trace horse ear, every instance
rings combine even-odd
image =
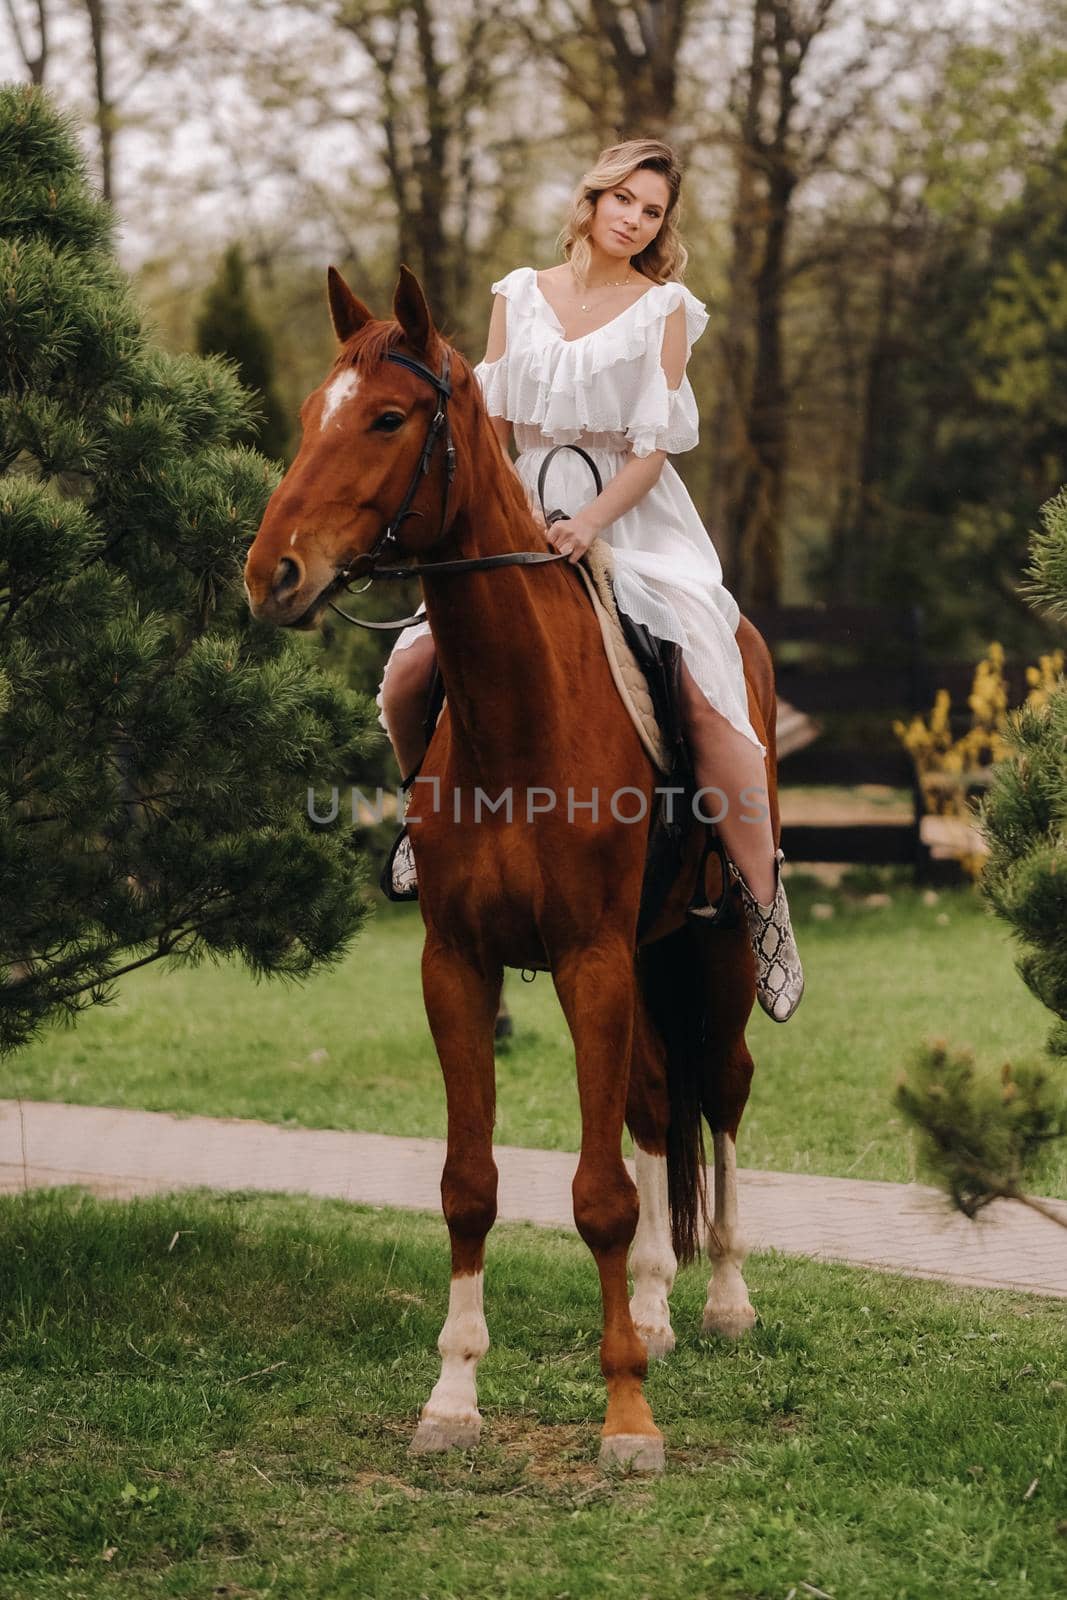
[[[394,316],[403,329],[408,343],[413,348],[428,354],[436,330],[418,278],[405,264],[401,264],[397,286],[394,295]]]
[[[333,326],[338,339],[343,344],[373,318],[371,311],[354,295],[337,269],[331,265],[328,269],[328,297]]]

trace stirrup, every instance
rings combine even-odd
[[[730,869],[732,865],[717,831],[713,826],[709,826],[692,896],[686,910],[686,914],[700,920],[703,926],[734,926],[736,921],[733,911],[733,904],[730,892]],[[712,852],[717,853],[720,861],[723,889],[721,897],[714,906],[707,898],[705,883],[707,861]]]
[[[791,923],[781,869],[784,853],[780,846],[775,853],[776,890],[770,903],[757,902],[737,866],[728,857],[731,874],[739,889],[757,969],[757,997],[762,1008],[774,1021],[783,1022],[790,1018],[799,1004],[804,991],[804,977]]]
[[[380,887],[389,899],[396,902],[418,900],[417,876],[409,834],[406,825],[400,831],[391,849],[379,879]]]
[[[379,878],[379,884],[387,898],[395,902],[418,901],[417,873],[408,828],[405,822],[394,841]],[[405,816],[411,804],[414,780],[420,768],[416,767],[402,783],[401,787],[407,794],[405,805]]]

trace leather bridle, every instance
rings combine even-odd
[[[398,509],[368,551],[359,553],[337,576],[347,590],[353,567],[364,562],[357,576],[366,578],[368,583],[382,579],[404,579],[426,575],[477,571],[510,565],[541,565],[568,559],[562,552],[526,551],[425,563],[404,567],[383,567],[378,564],[381,557],[399,549],[398,528],[409,517],[423,514],[410,508],[422,477],[428,473],[439,437],[443,436],[445,451],[445,481],[437,543],[449,529],[448,512],[457,461],[446,404],[453,394],[450,376],[450,349],[445,346],[440,375],[419,360],[398,351],[386,351],[385,358],[408,368],[433,386],[438,396],[436,410],[429,424],[420,459]],[[577,445],[558,445],[548,452],[540,468],[537,493],[544,513],[543,489],[550,460],[561,448],[573,449],[586,460],[594,476],[598,495],[603,485],[594,460]],[[403,628],[423,619],[420,615],[386,621],[370,621],[350,615],[330,601],[330,609],[349,622],[368,629],[387,630]],[[545,517],[548,524],[566,518],[566,513],[557,509]]]

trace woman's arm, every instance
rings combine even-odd
[[[500,294],[494,296],[486,350],[483,360],[486,365],[496,362],[504,354],[506,346],[506,297]],[[506,418],[490,416],[490,421],[502,450],[510,465],[512,464],[508,451],[512,433],[512,423]]]
[[[644,456],[635,456],[631,448],[629,459],[598,496],[571,519],[554,524],[547,534],[550,543],[574,563],[585,553],[594,538],[613,522],[637,505],[660,477],[667,455],[665,450],[655,450]],[[680,388],[685,373],[688,351],[684,306],[680,305],[667,316],[661,352],[661,360],[669,390]]]
[[[498,293],[494,298],[484,360],[486,364],[496,361],[504,354],[506,346],[506,297]],[[536,521],[543,527],[544,520],[539,506],[521,478],[509,451],[513,430],[511,420],[490,415],[489,419],[507,465],[521,485]]]
[[[625,464],[606,486],[598,497],[586,506],[570,522],[570,526],[577,522],[592,528],[592,537],[596,537],[613,522],[639,503],[659,478],[668,453],[664,451],[654,451],[647,456],[637,457],[631,454]]]

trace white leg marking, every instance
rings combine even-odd
[[[713,1134],[714,1154],[715,1220],[708,1237],[708,1255],[716,1263],[708,1288],[708,1297],[703,1314],[703,1330],[736,1339],[755,1325],[755,1312],[750,1303],[741,1268],[747,1254],[747,1246],[739,1230],[737,1215],[736,1153],[734,1139],[724,1131]]]
[[[477,1402],[476,1377],[477,1364],[489,1347],[488,1331],[483,1312],[483,1272],[452,1277],[448,1315],[438,1340],[438,1348],[442,1357],[441,1375],[421,1413],[413,1448],[420,1451],[439,1450],[454,1446],[468,1447],[476,1443],[481,1423]]]
[[[350,398],[358,389],[360,381],[359,376],[350,369],[339,374],[326,389],[320,427],[325,429],[343,402]]]
[[[672,1247],[669,1221],[667,1167],[666,1157],[653,1155],[636,1149],[635,1162],[640,1211],[630,1262],[634,1285],[630,1309],[637,1331],[646,1344],[650,1358],[666,1356],[675,1347],[675,1337],[671,1326],[668,1298],[675,1279],[677,1260]]]

